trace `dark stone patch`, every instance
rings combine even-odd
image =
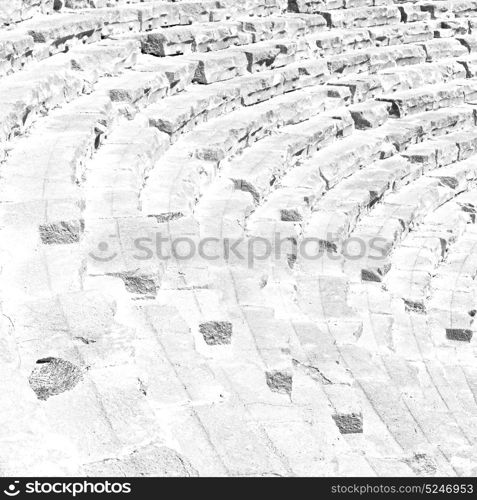
[[[420,314],[424,314],[426,313],[426,309],[425,305],[421,302],[419,302],[403,299],[404,300],[405,308],[406,312],[414,312]]]
[[[70,244],[79,242],[84,230],[84,220],[74,220],[72,221],[62,221],[54,223],[44,224],[39,226],[40,237],[43,244]]]
[[[168,212],[170,213],[166,213],[158,215],[152,215],[149,217],[153,217],[156,219],[157,223],[164,223],[174,221],[184,217],[184,214],[180,212]]]
[[[68,361],[59,358],[50,357],[39,359],[29,378],[29,383],[39,400],[46,400],[52,396],[57,395],[72,389],[82,380],[83,376],[80,368],[72,363]]]
[[[376,267],[377,268],[367,269],[362,269],[361,273],[361,277],[362,281],[382,282],[383,277],[387,274],[390,269],[391,265],[388,263],[386,263]]]
[[[287,258],[288,266],[292,269],[293,269],[295,265],[297,260],[297,255],[294,253],[290,253],[292,254],[287,254]]]
[[[446,329],[446,337],[450,340],[469,342],[470,342],[473,336],[473,331],[468,329]]]
[[[445,176],[443,176],[439,178],[439,180],[440,184],[444,187],[450,187],[451,189],[455,189],[457,188],[459,183],[457,179],[453,177]]]
[[[291,371],[287,370],[275,370],[271,371],[266,371],[266,381],[271,391],[290,395],[292,392],[292,387],[293,379]]]
[[[354,434],[363,432],[363,418],[362,413],[350,413],[342,414],[334,414],[332,417],[336,424],[341,434]]]
[[[362,281],[382,282],[382,276],[375,272],[368,270],[363,269],[361,273],[361,277]]]
[[[157,288],[155,279],[152,277],[144,275],[122,275],[121,277],[125,285],[126,290],[130,293],[146,296],[155,297],[157,294]]]
[[[261,197],[259,191],[250,183],[244,180],[240,179],[231,179],[233,180],[235,189],[250,193],[252,197],[255,204],[259,204],[260,202]]]
[[[199,326],[199,330],[203,337],[205,341],[208,345],[222,345],[231,343],[232,329],[232,323],[225,321],[208,321],[210,322],[201,323]]]
[[[299,222],[303,220],[303,218],[299,211],[295,209],[281,209],[280,211],[281,217],[281,221],[288,222]]]

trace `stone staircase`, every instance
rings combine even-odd
[[[377,475],[457,476],[477,474],[477,369],[475,364],[477,161],[477,1],[305,0],[202,0],[142,2],[109,0],[0,0],[0,380],[0,475],[107,476],[336,476]]]

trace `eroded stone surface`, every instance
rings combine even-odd
[[[28,380],[31,387],[40,400],[46,400],[51,397],[73,389],[83,378],[80,368],[68,361],[58,358],[49,357],[51,358],[43,358],[38,360],[35,367],[31,373]]]
[[[232,324],[228,322],[214,321],[208,321],[199,325],[200,332],[204,338],[205,342],[210,345],[230,344],[232,335]]]

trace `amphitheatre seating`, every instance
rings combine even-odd
[[[0,463],[4,475],[186,475],[190,476],[277,475],[417,475],[424,476],[475,475],[477,372],[475,368],[477,163],[476,0],[247,0],[121,1],[111,0],[15,0],[0,2],[0,371],[4,389],[0,393]]]

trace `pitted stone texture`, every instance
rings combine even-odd
[[[77,221],[61,221],[57,223],[53,223],[43,224],[39,226],[40,236],[43,244],[53,245],[54,244],[70,244],[79,242],[84,231],[84,220],[79,220]]]
[[[272,391],[274,392],[291,395],[292,391],[293,377],[291,371],[287,370],[274,370],[266,373],[266,378],[267,384]]]
[[[34,368],[29,377],[29,383],[32,389],[40,400],[47,400],[49,397],[58,395],[66,391],[70,391],[82,380],[83,376],[80,368],[68,361],[58,358],[49,357],[41,359],[37,361],[37,366]]]
[[[354,434],[363,432],[363,418],[361,414],[349,413],[351,414],[337,414],[333,415],[333,419],[338,427],[341,434]]]
[[[232,336],[232,324],[228,322],[220,321],[208,321],[199,325],[199,329],[205,341],[209,345],[217,345],[230,344]]]

